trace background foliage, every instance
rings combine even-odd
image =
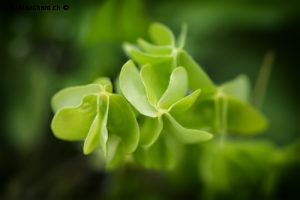
[[[300,161],[299,126],[297,126],[299,109],[299,89],[297,69],[300,63],[298,57],[300,50],[300,4],[296,1],[234,1],[196,1],[188,0],[180,2],[162,1],[118,0],[77,2],[67,1],[61,2],[48,0],[45,4],[62,6],[60,11],[13,11],[1,9],[0,17],[1,67],[1,104],[0,165],[0,199],[97,199],[101,198],[116,199],[135,196],[140,199],[200,198],[211,199],[251,199],[255,198],[286,199],[299,196],[297,189],[300,187],[299,174]],[[147,38],[147,27],[153,21],[163,22],[178,34],[183,21],[189,28],[186,48],[208,73],[217,84],[233,78],[241,72],[247,74],[254,83],[266,53],[271,50],[276,54],[269,85],[262,110],[270,120],[270,127],[266,132],[258,136],[249,138],[232,138],[223,149],[215,147],[213,143],[197,146],[190,146],[188,150],[189,156],[184,163],[173,172],[166,172],[146,170],[136,166],[127,166],[118,170],[109,172],[103,171],[103,164],[97,155],[84,156],[81,152],[81,144],[68,143],[55,138],[50,129],[50,121],[52,117],[49,101],[51,97],[57,90],[67,86],[86,84],[101,76],[109,76],[114,81],[122,65],[127,59],[121,48],[122,41],[134,42],[137,37]],[[14,5],[41,5],[40,1],[29,0],[12,3]],[[70,5],[70,10],[61,10],[64,4]]]

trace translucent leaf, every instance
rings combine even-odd
[[[105,91],[109,93],[112,93],[113,91],[113,87],[111,82],[109,78],[105,77],[102,77],[97,79],[93,82],[96,84],[99,84],[101,88],[101,91]]]
[[[164,108],[166,109],[170,107],[171,105],[179,100],[184,97],[187,91],[188,85],[188,79],[186,71],[183,67],[178,67],[173,70],[173,71],[170,78],[169,84],[167,89],[163,95],[160,99],[158,103],[158,105],[160,108]]]
[[[235,97],[241,100],[246,102],[249,100],[250,88],[250,82],[247,76],[245,75],[240,75],[233,80],[225,83],[220,86],[220,89],[227,95]]]
[[[63,108],[58,111],[55,115],[52,121],[51,126],[53,132],[56,137],[60,139],[67,140],[80,140],[84,139],[87,135],[90,129],[92,123],[97,113],[97,95],[88,95],[83,98],[82,102],[79,106],[72,108]]]
[[[176,121],[171,115],[167,113],[167,114],[164,115],[166,119],[165,121],[164,119],[164,124],[167,130],[168,130],[174,134],[179,140],[180,141],[184,143],[195,143],[210,140],[213,136],[213,135],[205,131],[194,129],[189,129],[185,128]]]
[[[124,64],[123,68],[121,69],[119,81],[120,85],[120,88],[123,94],[126,98],[138,111],[144,115],[154,117],[156,116],[156,111],[154,107],[149,103],[145,89],[139,73],[133,62],[131,60]]]
[[[163,126],[163,122],[161,117],[152,118],[150,117],[145,117],[141,120],[140,127],[141,125],[140,136],[140,144],[145,147],[148,147],[152,145],[158,138],[162,130]]]
[[[169,84],[168,83],[165,77],[164,78],[162,73],[156,71],[156,70],[153,66],[149,65],[144,65],[141,69],[140,74],[141,72],[141,77],[146,90],[149,101],[152,105],[156,105],[159,99],[163,94],[166,89],[165,85]]]
[[[107,117],[108,113],[109,103],[108,101],[103,101],[100,96],[98,96],[97,101],[97,113],[94,119],[90,128],[87,136],[84,143],[83,150],[84,154],[88,154],[92,152],[99,144],[104,156],[106,157],[107,151],[107,147],[106,145],[108,137],[107,124]],[[103,98],[107,98],[105,95]]]
[[[139,140],[140,135],[139,131],[139,127],[134,114],[130,106],[127,102],[121,95],[116,94],[112,94],[109,97],[110,106],[109,104],[108,124],[108,128],[110,132],[118,136],[121,140],[120,146],[121,150],[125,153],[132,153],[137,147]]]
[[[139,65],[152,64],[158,63],[165,62],[172,60],[174,60],[173,59],[172,55],[155,55],[148,53],[143,52],[135,48],[128,44],[124,44],[124,48],[128,55],[129,55],[131,59],[138,63]]]
[[[137,41],[138,45],[146,52],[150,54],[159,55],[167,55],[172,53],[172,47],[168,46],[162,46],[154,45],[140,38]]]
[[[181,99],[171,106],[170,111],[171,114],[176,113],[182,113],[191,107],[195,102],[200,94],[201,90],[199,89],[198,89],[191,94]]]
[[[209,77],[208,76],[196,62],[185,52],[181,50],[179,50],[177,56],[177,62],[178,66],[182,66],[186,69],[189,79],[189,88],[193,90],[199,89],[199,87],[202,91],[202,93],[209,93],[214,92],[216,91],[216,87]]]
[[[228,98],[228,119],[227,117],[228,124],[227,126],[229,130],[236,133],[249,134],[257,133],[263,131],[267,126],[267,121],[265,117],[257,110],[246,103],[245,103],[238,99],[234,98]]]
[[[175,44],[173,33],[169,30],[170,29],[162,24],[158,23],[154,23],[150,26],[149,31],[150,36],[154,43],[155,43],[158,45],[170,45],[174,46]]]
[[[90,84],[83,86],[79,86],[71,87],[61,90],[54,95],[51,101],[52,109],[53,107],[54,112],[56,112],[60,109],[66,107],[73,107],[78,106],[81,102],[83,97],[90,94],[96,94],[100,92],[101,91],[101,87],[97,84]]]

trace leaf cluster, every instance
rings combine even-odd
[[[88,85],[67,88],[56,93],[52,99],[52,107],[55,113],[51,126],[55,136],[61,139],[73,141],[84,140],[83,150],[84,154],[89,154],[98,148],[106,159],[108,168],[118,167],[126,158],[132,158],[146,167],[171,169],[176,166],[185,144],[200,143],[211,139],[215,136],[223,136],[228,132],[246,134],[252,134],[260,132],[266,128],[267,122],[263,115],[249,104],[250,83],[246,75],[241,75],[234,79],[221,85],[216,85],[191,56],[184,49],[187,30],[185,25],[177,39],[167,27],[159,23],[153,23],[148,30],[152,43],[140,38],[136,40],[137,44],[124,43],[124,50],[130,58],[122,67],[116,86],[118,92],[113,92],[112,82],[107,78],[103,77]]]

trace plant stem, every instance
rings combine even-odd
[[[271,71],[275,56],[274,52],[270,50],[270,51],[267,52],[265,56],[261,67],[258,75],[254,89],[254,92],[253,105],[258,108],[261,108],[264,98],[266,90],[268,84]]]

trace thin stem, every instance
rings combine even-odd
[[[228,102],[225,96],[221,94],[217,94],[216,98],[215,99],[215,103],[216,119],[215,123],[216,123],[217,134],[221,135],[220,136],[220,146],[224,146],[227,134],[227,116]]]
[[[254,94],[253,103],[255,107],[259,108],[262,106],[266,90],[269,80],[270,74],[272,69],[272,65],[274,61],[275,55],[273,51],[268,51],[265,56],[261,67],[258,75],[254,89]]]

